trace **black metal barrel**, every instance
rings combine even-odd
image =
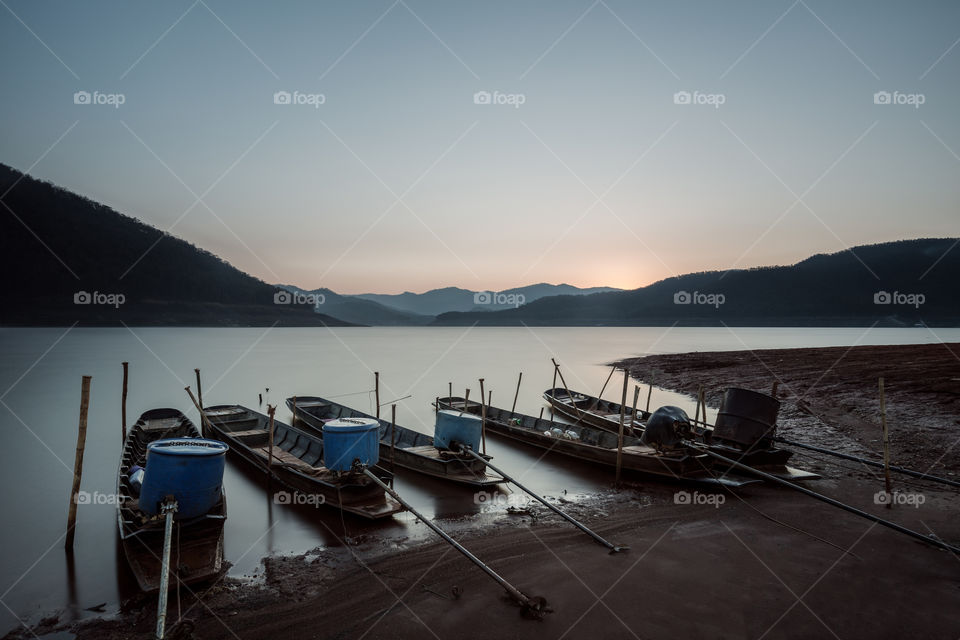
[[[780,404],[778,400],[766,394],[741,388],[727,388],[718,415],[713,434],[714,439],[731,441],[742,445],[751,446],[762,440],[768,440],[776,435],[776,425]]]

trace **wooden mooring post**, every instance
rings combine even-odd
[[[74,541],[78,499],[81,484],[83,463],[88,416],[90,391],[92,376],[86,375],[82,377],[81,400],[77,443],[76,448],[73,480],[68,515],[67,531],[65,542],[65,550],[72,551]]]
[[[202,391],[201,382],[201,376],[199,368],[195,368],[195,372],[197,388],[197,398],[200,408],[203,409],[204,407]]]
[[[879,391],[881,418],[883,453],[885,485],[885,490],[887,494],[886,508],[892,508],[892,501],[891,497],[892,491],[892,486],[890,472],[890,463],[889,446],[888,429],[886,417],[884,378],[880,376],[879,381]]]
[[[523,374],[521,370],[518,377],[518,380],[514,398],[511,410],[511,413],[515,413],[517,401],[522,379]]]
[[[127,424],[126,407],[128,391],[128,362],[123,362],[122,365],[123,372],[122,389],[121,411],[122,417],[122,443],[124,443],[126,439],[126,430]]]
[[[621,472],[622,458],[626,410],[627,394],[629,379],[629,372],[624,368],[624,377],[622,393],[618,439],[618,443],[616,463],[616,483],[618,486],[620,482]]]
[[[268,431],[269,431],[268,458],[268,474],[270,473],[270,469],[273,465],[274,432],[275,428],[275,423],[274,416],[276,408],[275,406],[268,405],[269,426]]]
[[[487,407],[484,389],[484,378],[479,378],[480,389],[481,413],[481,433],[482,453],[486,454],[485,439],[485,431]]]

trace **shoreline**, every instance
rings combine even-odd
[[[583,500],[565,501],[563,508],[608,539],[632,550],[613,555],[539,505],[516,517],[498,511],[439,523],[445,530],[528,595],[544,596],[552,610],[541,622],[523,619],[498,586],[448,546],[418,532],[415,543],[359,533],[351,546],[264,559],[255,579],[228,578],[208,590],[187,617],[194,622],[177,638],[215,638],[546,638],[595,636],[615,638],[736,637],[955,638],[960,627],[960,563],[944,552],[784,488],[762,484],[716,491],[632,477],[618,492],[611,489]],[[780,377],[781,435],[860,454],[877,451],[875,374],[886,376],[893,462],[912,467],[931,462],[939,475],[960,471],[949,445],[960,433],[960,344],[804,349],[678,354],[621,360],[634,377],[685,394],[705,384],[709,405],[718,406],[722,387],[739,386],[769,391],[773,377]],[[797,454],[790,464],[820,473],[824,478],[806,483],[811,489],[956,545],[960,540],[957,492],[940,484],[894,476],[894,489],[924,496],[922,505],[885,508],[873,499],[884,483],[877,470],[819,455]],[[155,596],[141,596],[113,619],[58,626],[52,622],[34,632],[70,630],[80,638],[147,638],[155,622]],[[34,637],[22,629],[6,637]],[[682,491],[694,499],[677,502]]]

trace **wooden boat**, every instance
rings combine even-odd
[[[802,480],[819,478],[819,475],[788,466],[787,461],[793,455],[792,451],[776,447],[767,439],[756,440],[747,444],[730,439],[713,437],[714,426],[699,422],[693,425],[693,431],[709,450],[724,456],[734,459],[743,464],[785,479]],[[619,431],[621,404],[563,388],[554,388],[544,391],[543,397],[556,413],[575,424],[586,424],[614,433]],[[625,411],[627,432],[638,436],[642,434],[651,414],[638,408],[635,420],[631,420],[634,408],[627,406]]]
[[[369,519],[384,518],[403,510],[402,506],[368,477],[358,472],[335,472],[322,465],[324,447],[323,440],[315,435],[275,420],[272,464],[270,465],[269,416],[238,405],[220,405],[204,408],[214,436],[230,445],[231,450],[259,470],[270,475],[292,493],[275,496],[276,502],[322,504]],[[385,482],[391,480],[391,474],[381,471],[374,471]]]
[[[148,444],[157,440],[182,437],[200,438],[201,434],[194,424],[180,412],[174,409],[155,409],[144,413],[128,432],[123,448],[117,483],[118,521],[121,543],[127,561],[141,589],[148,592],[159,590],[161,578],[161,557],[164,539],[164,516],[152,516],[142,511],[139,506],[138,493],[130,483],[129,473],[132,466],[145,467]],[[208,513],[194,519],[178,522],[176,526],[171,566],[175,572],[170,581],[171,588],[180,583],[193,583],[211,579],[223,571],[224,527],[226,516],[226,499],[222,493],[220,499]]]
[[[582,460],[615,468],[618,448],[618,435],[581,424],[571,425],[488,406],[486,417],[487,431],[543,449]],[[701,452],[685,448],[659,452],[655,449],[642,443],[638,437],[624,435],[622,465],[623,470],[661,479],[736,487],[758,481],[733,474],[716,473],[713,459]],[[438,398],[437,408],[480,414],[481,404],[473,401],[466,402],[460,397]],[[564,432],[571,432],[577,436],[569,439]]]
[[[391,456],[397,466],[442,479],[478,488],[491,487],[505,481],[502,477],[489,473],[485,464],[471,456],[435,447],[433,437],[399,425],[392,425],[394,447],[391,449],[391,424],[387,421],[379,419],[380,465],[390,465]],[[286,403],[296,418],[321,435],[323,424],[328,421],[341,418],[367,418],[377,420],[375,417],[324,398],[312,396],[297,396],[295,406],[293,398],[287,398]],[[482,456],[489,460],[491,456]]]
[[[621,404],[573,391],[568,392],[565,388],[555,388],[544,391],[543,397],[555,412],[575,424],[581,424],[606,430],[615,433],[619,432]],[[644,421],[650,417],[650,413],[638,408],[635,417],[631,406],[627,406],[625,412],[625,422],[628,434],[631,428],[641,434],[644,427]]]

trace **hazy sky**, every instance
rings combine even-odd
[[[497,290],[542,281],[632,288],[688,271],[793,262],[814,253],[838,251],[854,245],[912,237],[960,235],[960,2],[734,2],[421,2],[243,2],[216,0],[141,2],[2,0],[0,5],[0,128],[0,161],[93,198],[203,247],[268,282],[328,287],[343,293],[417,291],[448,285]]]

